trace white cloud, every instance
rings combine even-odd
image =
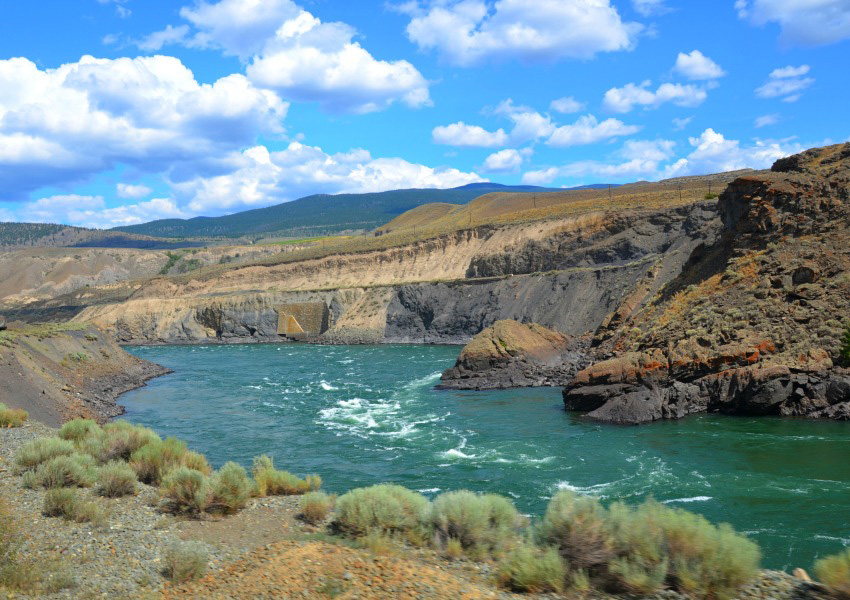
[[[360,149],[329,155],[319,148],[292,142],[284,151],[270,152],[262,145],[245,150],[239,158],[238,168],[229,173],[210,177],[198,177],[173,184],[173,189],[187,204],[187,210],[195,214],[207,214],[261,206],[295,199],[313,193],[362,193],[404,188],[449,188],[484,180],[475,173],[467,173],[451,168],[434,168],[409,162],[399,158],[373,158],[368,151]]]
[[[649,89],[652,81],[646,80],[639,84],[630,83],[621,88],[611,88],[605,94],[603,100],[603,107],[607,110],[620,113],[628,113],[636,106],[642,106],[646,108],[657,108],[663,104],[669,102],[681,107],[696,107],[707,99],[707,93],[704,88],[690,84],[680,84],[664,83],[659,86],[655,92]]]
[[[542,138],[550,136],[556,127],[548,115],[543,115],[526,106],[515,105],[510,98],[503,101],[492,110],[492,114],[506,117],[513,122],[514,126],[509,136],[510,144],[519,145]]]
[[[535,185],[547,184],[559,177],[599,177],[612,180],[628,177],[656,177],[659,173],[663,162],[669,160],[674,154],[675,142],[668,140],[627,140],[619,150],[614,153],[610,163],[592,160],[572,162],[561,167],[551,167],[539,170],[526,172],[522,179],[523,183]]]
[[[640,131],[641,126],[627,125],[617,119],[610,118],[600,122],[592,115],[583,115],[574,124],[558,127],[547,141],[547,145],[561,147],[590,144],[615,137],[631,135]]]
[[[144,185],[138,185],[122,183],[118,183],[116,187],[117,195],[122,198],[131,198],[138,199],[150,195],[152,191],[152,189]]]
[[[132,11],[124,6],[123,5],[128,0],[98,0],[99,3],[105,5],[114,4],[116,12],[119,18],[125,19],[131,16]]]
[[[638,13],[645,17],[663,14],[669,12],[670,10],[665,4],[665,0],[632,0],[633,7]]]
[[[483,168],[485,172],[492,173],[517,173],[523,161],[523,155],[516,149],[505,149],[489,155],[485,160]]]
[[[108,208],[102,196],[88,196],[71,194],[50,196],[26,203],[17,211],[17,219],[26,222],[61,223],[94,228],[108,228],[145,222],[163,218],[184,218],[189,215],[179,209],[173,200],[161,198],[129,205]]]
[[[778,23],[781,29],[781,41],[787,45],[816,46],[830,44],[850,37],[850,4],[845,0],[737,0],[735,4],[739,17],[747,20],[757,26],[762,26],[770,22]]]
[[[446,62],[461,66],[472,66],[491,59],[519,59],[525,61],[553,61],[564,58],[591,58],[597,53],[632,49],[643,26],[632,22],[624,22],[609,0],[497,0],[490,5],[483,0],[439,0],[423,4],[416,0],[404,4],[399,10],[410,15],[411,20],[406,29],[408,37],[422,49],[436,50]]]
[[[578,101],[569,95],[568,97],[564,97],[551,101],[550,106],[551,110],[563,114],[570,114],[582,111],[584,108],[584,103]]]
[[[770,78],[779,79],[785,78],[800,77],[809,73],[810,69],[810,65],[802,65],[798,67],[790,66],[774,69],[769,76]]]
[[[794,102],[800,98],[801,92],[813,84],[816,79],[809,77],[802,77],[810,71],[808,64],[797,67],[790,66],[774,69],[770,74],[767,82],[755,90],[756,95],[762,98],[775,98],[780,97],[786,102]]]
[[[779,114],[770,114],[768,115],[764,115],[756,118],[754,124],[755,128],[761,128],[766,126],[770,126],[778,123],[779,119]]]
[[[454,146],[475,147],[496,147],[505,145],[509,138],[502,128],[494,132],[490,132],[479,126],[468,125],[463,122],[458,122],[445,126],[438,126],[433,129],[432,136],[434,143]]]
[[[742,147],[740,141],[727,139],[709,127],[698,137],[689,138],[689,142],[694,149],[687,157],[680,159],[665,169],[665,176],[670,177],[707,174],[750,168],[761,169],[770,167],[775,160],[801,151],[802,147],[798,144],[789,145],[776,141],[757,141],[751,146]]]
[[[24,57],[0,61],[0,186],[8,198],[23,197],[27,192],[49,185],[67,185],[122,163],[143,172],[190,172],[216,170],[218,158],[254,142],[259,134],[283,133],[281,122],[289,106],[273,93],[255,88],[243,75],[230,75],[210,84],[197,84],[191,71],[176,58],[161,56],[107,60],[85,56],[78,62],[43,71]]]
[[[189,28],[186,24],[175,27],[169,24],[164,30],[158,31],[150,34],[141,40],[137,41],[136,44],[140,49],[146,52],[157,52],[167,45],[177,44],[186,40],[189,33]],[[113,43],[118,40],[114,36],[109,43],[104,39],[105,44]]]
[[[353,39],[357,32],[347,24],[338,22],[325,23],[290,0],[222,0],[212,3],[199,0],[192,6],[183,7],[179,14],[193,25],[194,30],[190,31],[187,25],[166,28],[149,36],[138,45],[143,49],[156,50],[168,43],[180,43],[189,47],[220,49],[224,54],[237,56],[247,63],[246,75],[257,86],[276,91],[288,100],[303,102],[318,102],[323,109],[333,113],[352,113],[359,114],[382,110],[398,101],[414,108],[431,105],[428,83],[419,71],[406,60],[386,61],[377,59]]]
[[[674,71],[691,80],[707,80],[719,78],[726,74],[724,70],[716,63],[698,50],[693,50],[690,54],[679,53],[674,67]]]
[[[672,118],[672,122],[674,126],[674,130],[679,131],[683,130],[693,119],[693,116],[689,117],[683,118]]]

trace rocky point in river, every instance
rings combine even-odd
[[[759,415],[779,415],[850,419],[850,370],[838,366],[842,338],[850,317],[850,143],[811,150],[777,161],[770,172],[739,177],[722,193],[717,204],[724,228],[714,244],[696,247],[682,272],[641,309],[620,317],[616,326],[600,327],[591,343],[599,361],[580,372],[563,393],[567,410],[589,411],[589,417],[611,423],[640,423],[705,411]]]
[[[583,363],[584,355],[573,350],[575,345],[571,337],[546,328],[536,323],[522,324],[512,320],[499,320],[474,337],[462,350],[454,366],[443,373],[439,387],[457,389],[488,389],[541,386],[561,386],[570,381]]]

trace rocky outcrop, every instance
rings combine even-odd
[[[439,387],[454,389],[488,389],[545,386],[562,386],[573,378],[584,360],[584,355],[572,349],[577,346],[570,337],[551,330],[534,323],[522,324],[512,320],[500,320],[477,335],[463,348],[454,366],[443,373]]]
[[[36,420],[55,427],[70,418],[85,417],[102,421],[121,414],[124,409],[116,404],[116,399],[120,394],[143,385],[147,380],[168,373],[168,369],[128,354],[102,331],[86,326],[61,326],[57,325],[19,326],[14,325],[0,337],[0,401],[12,407],[24,409]]]
[[[776,162],[771,172],[739,177],[721,195],[717,206],[724,228],[714,244],[696,248],[681,275],[670,281],[651,301],[628,317],[610,320],[617,326],[599,329],[593,341],[595,355],[603,360],[582,370],[563,392],[566,409],[587,411],[590,418],[613,423],[638,423],[707,411],[756,415],[777,415],[850,419],[850,371],[835,366],[840,353],[841,337],[850,319],[850,143],[808,151]]]

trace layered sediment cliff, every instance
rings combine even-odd
[[[464,343],[501,318],[535,323],[571,335],[583,335],[601,326],[624,302],[635,309],[678,274],[696,246],[712,243],[720,227],[714,201],[700,202],[667,208],[594,211],[579,216],[513,225],[475,227],[398,247],[269,265],[245,266],[210,275],[152,279],[122,296],[98,301],[72,294],[43,303],[43,309],[78,306],[76,320],[93,322],[126,343],[181,343],[265,341],[278,340],[276,306],[292,302],[326,302],[332,314],[332,326],[323,339],[330,342],[411,342]]]

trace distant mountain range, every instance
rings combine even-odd
[[[289,237],[302,237],[331,234],[349,230],[370,230],[385,224],[406,211],[428,203],[465,204],[482,195],[494,192],[508,192],[561,191],[556,189],[533,186],[509,186],[493,183],[475,183],[449,189],[407,189],[373,193],[329,195],[325,194],[313,195],[273,206],[240,212],[220,217],[197,217],[189,219],[165,219],[137,225],[119,227],[114,230],[158,237],[170,238],[267,236],[272,234]]]

